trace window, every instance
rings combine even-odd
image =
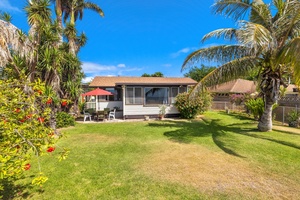
[[[142,104],[142,88],[138,87],[127,87],[126,90],[126,104]]]
[[[145,105],[158,104],[168,104],[168,88],[154,87],[147,87],[144,89],[145,93]]]
[[[176,97],[179,93],[183,93],[187,91],[187,88],[182,86],[180,87],[172,87],[171,90],[171,102],[173,105],[176,101]]]
[[[177,96],[179,91],[178,87],[172,87],[171,90],[171,103],[174,104],[176,99],[176,95]]]

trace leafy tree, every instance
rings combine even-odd
[[[197,92],[203,86],[210,86],[226,82],[241,77],[248,75],[251,70],[257,69],[259,79],[261,95],[264,100],[265,109],[259,120],[258,127],[259,131],[267,131],[272,130],[272,107],[278,99],[280,85],[287,86],[283,75],[289,71],[293,72],[296,84],[300,82],[300,59],[299,55],[300,45],[300,39],[299,34],[300,28],[300,2],[297,0],[291,0],[287,1],[281,0],[273,0],[270,5],[265,3],[261,0],[255,0],[251,1],[247,0],[217,0],[213,6],[214,13],[221,14],[227,17],[231,17],[239,22],[238,28],[224,28],[213,31],[205,35],[202,39],[203,42],[213,37],[228,39],[236,44],[212,46],[207,48],[203,48],[191,53],[185,60],[181,68],[184,69],[195,61],[217,61],[222,65],[216,69],[201,80],[194,89],[193,93]],[[239,20],[249,15],[248,20]]]
[[[142,74],[141,78],[142,77],[164,77],[163,73],[159,72],[156,72],[152,74],[148,74],[146,73]]]
[[[5,190],[11,188],[5,188],[5,182],[20,178],[23,173],[27,170],[29,170],[32,164],[29,159],[33,154],[38,157],[46,154],[50,147],[54,151],[57,138],[54,134],[54,130],[49,127],[49,114],[51,111],[49,104],[48,97],[44,95],[45,90],[45,86],[38,78],[35,82],[30,82],[23,75],[18,79],[10,78],[8,79],[0,80],[0,150],[0,190]],[[42,172],[42,168],[38,166],[39,172],[36,177],[32,180],[32,184],[41,185],[48,179]],[[67,151],[63,151],[60,158],[64,159],[66,155]]]
[[[207,75],[215,69],[217,68],[215,67],[208,67],[202,64],[201,67],[202,68],[199,68],[195,66],[189,69],[189,72],[184,74],[185,77],[189,77],[196,81],[198,81],[198,82]]]

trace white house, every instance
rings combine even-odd
[[[108,77],[96,76],[89,85],[90,88],[101,88],[114,94],[112,95],[92,97],[86,103],[88,108],[95,108],[96,111],[103,110],[104,108],[108,108],[112,109],[117,108],[116,117],[125,119],[130,118],[141,118],[147,115],[151,117],[157,117],[159,113],[159,105],[167,105],[166,114],[167,117],[178,115],[179,113],[174,105],[176,96],[180,93],[188,91],[189,87],[196,85],[197,82],[190,78],[185,77],[183,78],[151,77]]]

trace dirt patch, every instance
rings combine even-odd
[[[166,144],[164,144],[160,151],[148,156],[140,165],[136,167],[139,170],[153,178],[194,187],[198,189],[201,193],[205,193],[209,194],[218,193],[244,197],[251,199],[255,198],[264,199],[299,199],[300,197],[299,191],[300,187],[292,183],[288,184],[281,179],[270,175],[260,169],[255,169],[248,164],[244,159],[228,155],[221,152],[218,153],[197,145],[172,143],[171,141]]]

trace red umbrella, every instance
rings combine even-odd
[[[90,91],[86,93],[82,94],[82,96],[102,96],[109,95],[113,95],[111,92],[98,88],[97,89]]]

